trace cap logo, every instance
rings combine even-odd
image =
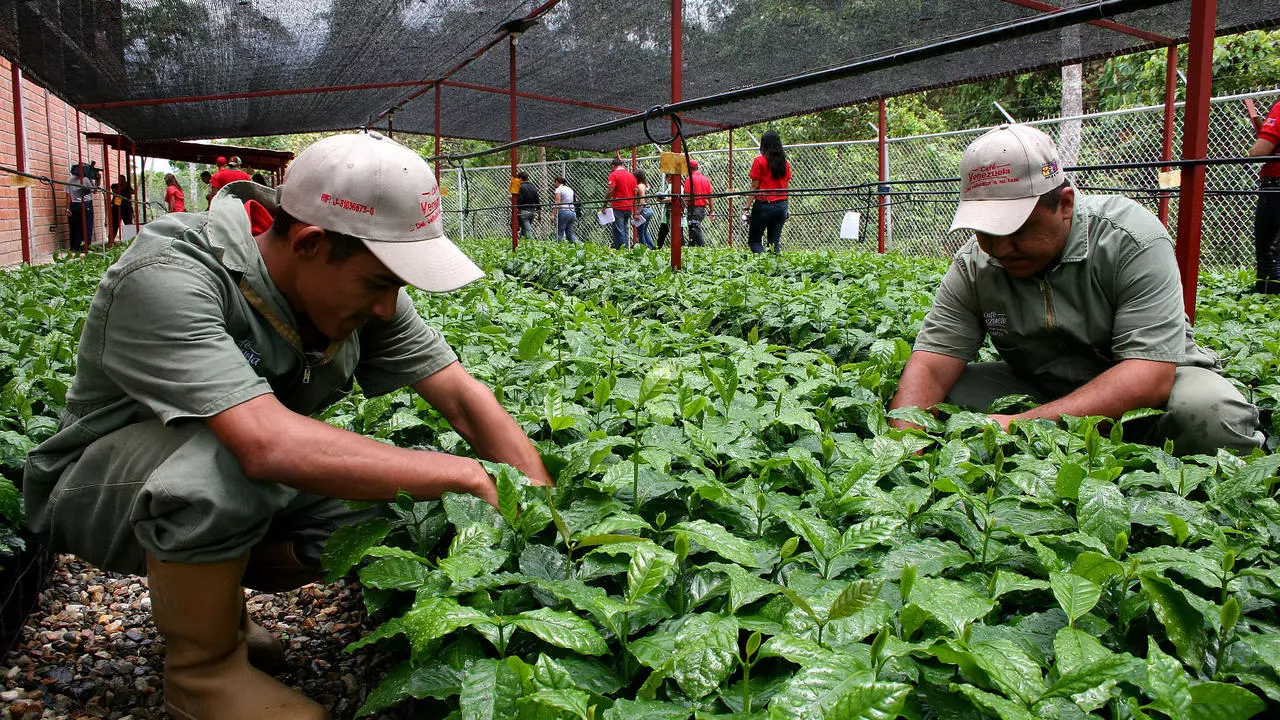
[[[1042,165],[1041,170],[1042,176],[1045,178],[1050,178],[1058,174],[1060,170],[1058,160],[1049,160]]]
[[[966,186],[963,192],[969,192],[979,188],[1009,183],[1015,183],[1021,180],[1016,177],[1011,177],[1012,173],[1011,163],[993,163],[988,164],[977,167],[969,171]]]
[[[438,189],[434,188],[420,194],[425,199],[420,201],[420,208],[423,215],[423,219],[414,224],[412,230],[415,231],[423,228],[439,219],[441,213],[440,200]]]
[[[362,214],[367,214],[371,216],[375,214],[375,208],[371,206],[359,203],[342,198],[337,198],[332,196],[328,193],[320,193],[320,200],[323,204],[330,205],[351,212]]]

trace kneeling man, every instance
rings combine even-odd
[[[1025,393],[1043,404],[1017,415],[992,415],[1006,430],[1012,420],[1074,416],[1119,417],[1136,408],[1162,408],[1166,413],[1140,429],[1139,443],[1172,440],[1178,454],[1211,453],[1222,447],[1245,454],[1263,443],[1257,410],[1219,373],[1221,363],[1213,353],[1197,346],[1183,308],[1181,283],[1170,237],[1158,219],[1134,201],[1119,196],[1087,196],[1077,193],[1063,173],[1053,140],[1039,130],[1024,125],[1003,125],[978,138],[964,151],[961,169],[961,199],[950,230],[971,229],[976,235],[956,255],[922,327],[890,407],[931,407],[943,401],[986,409],[999,396]],[[987,335],[1002,359],[997,362],[972,362]]]

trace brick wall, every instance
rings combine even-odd
[[[126,153],[112,149],[105,152],[101,141],[88,142],[81,137],[77,142],[77,111],[57,97],[24,77],[21,88],[24,118],[27,172],[59,180],[68,180],[70,166],[77,158],[86,163],[94,161],[103,169],[102,184],[108,187],[122,171]],[[67,196],[64,187],[41,184],[27,189],[31,252],[32,261],[47,260],[56,250],[68,248]],[[20,191],[8,186],[8,173],[0,170],[0,267],[22,262],[22,244],[18,195]],[[0,167],[17,168],[12,72],[9,60],[0,57]],[[94,245],[99,247],[106,239],[108,217],[105,197],[96,194],[94,222]],[[115,133],[113,129],[81,113],[79,117],[81,133]]]

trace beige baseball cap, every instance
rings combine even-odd
[[[428,164],[415,152],[377,132],[336,135],[319,141],[306,148],[290,163],[278,192],[279,205],[291,216],[304,223],[361,239],[372,254],[406,283],[430,292],[452,291],[484,276],[483,272],[444,235],[441,214],[441,199],[436,179]]]
[[[985,133],[966,148],[960,166],[960,201],[949,231],[964,229],[996,236],[1010,235],[1018,230],[1028,219],[1040,196],[1059,187],[1065,178],[1054,142],[1048,135],[1033,127],[1019,124],[1003,124]]]

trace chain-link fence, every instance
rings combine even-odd
[[[955,177],[964,148],[987,128],[887,140],[887,185],[878,184],[878,146],[875,140],[787,146],[793,173],[788,220],[783,229],[783,248],[876,250],[878,244],[880,189],[884,188],[886,248],[897,253],[948,257],[967,238],[946,233],[956,204],[956,182],[937,182]],[[1161,160],[1164,106],[1149,107],[1032,122],[1059,142],[1064,164],[1077,167]],[[1206,175],[1206,197],[1201,248],[1204,265],[1247,265],[1253,263],[1252,222],[1256,200],[1257,165],[1209,165]],[[509,166],[447,170],[445,174],[447,231],[455,238],[510,235]],[[521,164],[548,203],[554,176],[564,176],[588,207],[576,227],[579,240],[604,245],[610,242],[609,228],[599,226],[593,212],[602,205],[610,166],[606,158]],[[1210,109],[1209,157],[1241,157],[1251,144],[1255,133],[1243,101],[1253,98],[1262,112],[1280,97],[1280,89],[1213,99]],[[1074,173],[1075,183],[1087,192],[1126,194],[1156,212],[1161,198],[1157,168],[1114,170],[1085,170]],[[691,153],[717,193],[749,190],[748,169],[758,150],[748,147]],[[746,227],[741,220],[743,199],[723,196],[713,201],[714,216],[704,222],[704,234],[709,245],[746,248]],[[636,167],[647,174],[655,191],[666,191],[656,154],[637,158]],[[840,227],[847,212],[860,212],[860,235],[854,239],[841,238]],[[548,205],[534,228],[541,239],[555,235],[555,213]],[[1175,119],[1174,157],[1181,145],[1182,104]],[[1170,201],[1169,227],[1177,227],[1177,193]]]

